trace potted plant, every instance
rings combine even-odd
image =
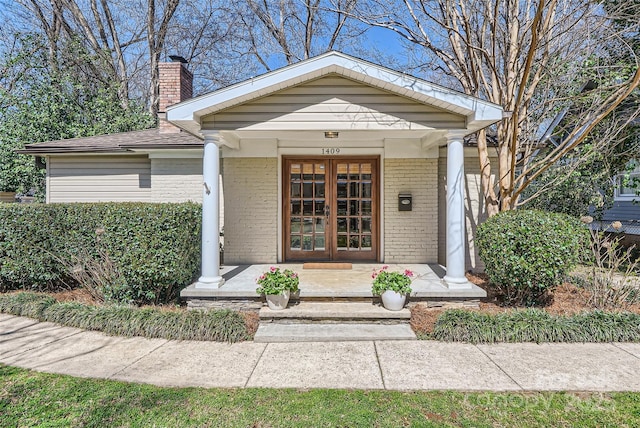
[[[286,308],[291,294],[298,291],[299,278],[297,273],[289,269],[280,270],[280,268],[272,266],[269,271],[262,274],[256,281],[259,286],[255,291],[259,294],[264,294],[269,308],[273,310],[281,310]]]
[[[406,270],[402,273],[398,272],[392,272],[388,270],[388,266],[384,266],[378,270],[374,269],[372,276],[373,280],[372,291],[373,296],[380,296],[384,307],[389,310],[397,311],[402,309],[405,304],[407,295],[412,291],[411,285],[413,274],[411,270]]]

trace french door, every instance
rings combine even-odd
[[[357,261],[377,261],[379,228],[378,221],[379,186],[378,178],[379,158],[340,158],[283,158],[283,193],[284,244],[286,261],[324,260]]]

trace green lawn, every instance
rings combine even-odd
[[[130,426],[181,427],[185,426],[238,427],[325,427],[470,426],[539,427],[556,426],[632,427],[640,425],[640,393],[592,394],[550,393],[516,393],[399,392],[375,391],[263,389],[230,389],[166,388],[110,381],[74,378],[66,376],[46,374],[0,365],[0,427]]]

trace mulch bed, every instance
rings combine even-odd
[[[565,282],[554,291],[546,305],[539,308],[555,315],[572,315],[593,309],[588,305],[589,297],[588,292],[572,284]],[[502,313],[519,309],[512,306],[506,306],[502,303],[499,290],[490,284],[488,278],[485,274],[467,273],[467,277],[471,282],[487,291],[488,296],[480,301],[479,308],[467,309],[489,314]],[[439,308],[427,308],[426,305],[418,304],[411,308],[411,326],[417,334],[432,334],[437,318],[447,309]],[[74,289],[48,294],[59,301],[64,302],[74,301],[84,304],[97,304],[89,292],[84,289]],[[249,333],[253,334],[257,330],[259,322],[258,314],[254,312],[242,312]],[[165,310],[184,310],[186,309],[173,305],[153,307]],[[640,304],[628,309],[640,315]]]
[[[569,283],[565,282],[553,292],[548,303],[544,306],[538,307],[551,314],[568,316],[594,309],[588,303],[590,297],[587,291]],[[488,277],[484,274],[466,273],[469,281],[486,290],[488,296],[480,301],[478,309],[467,309],[489,314],[502,313],[520,309],[512,306],[506,306],[502,303],[499,290],[489,283]],[[424,305],[418,304],[411,308],[411,325],[414,331],[419,334],[432,334],[437,318],[447,309],[437,308],[428,308]],[[627,309],[632,312],[640,314],[640,304]]]

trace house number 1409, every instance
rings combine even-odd
[[[322,151],[322,155],[335,155],[340,154],[340,148],[323,148]]]

